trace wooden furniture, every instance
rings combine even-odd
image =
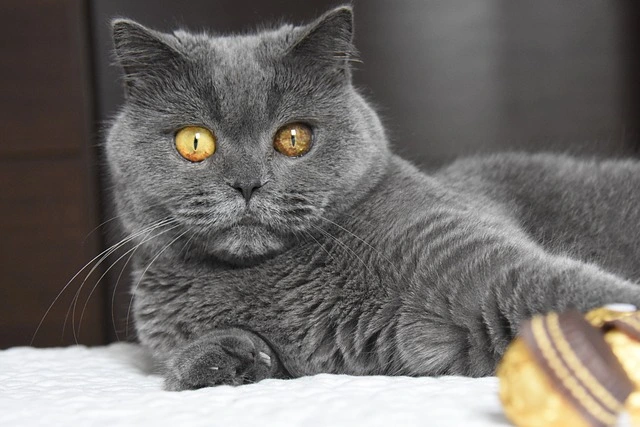
[[[65,284],[82,265],[97,254],[102,244],[100,233],[88,234],[99,222],[98,172],[95,157],[93,102],[87,4],[81,0],[36,1],[4,0],[0,8],[3,23],[0,27],[0,41],[2,48],[0,59],[0,133],[2,140],[0,152],[0,347],[29,344],[40,321]],[[69,321],[63,337],[64,320],[79,282],[75,280],[52,306],[33,341],[36,346],[53,346],[75,342]],[[106,338],[104,289],[98,288],[87,305],[79,341],[89,344],[104,343]],[[81,292],[75,320],[76,324],[89,292]]]

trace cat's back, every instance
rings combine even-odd
[[[548,153],[529,154],[525,153],[502,153],[459,159],[435,174],[438,181],[458,191],[476,196],[481,195],[493,201],[508,205],[510,209],[533,209],[540,208],[547,210],[554,206],[562,206],[578,211],[585,207],[585,203],[590,200],[594,204],[614,204],[620,207],[626,206],[631,198],[635,198],[636,189],[640,182],[640,162],[634,159],[609,159],[572,157],[568,155]]]
[[[547,249],[557,253],[565,253],[583,260],[593,262],[632,279],[640,277],[635,260],[640,253],[640,236],[635,219],[640,216],[640,162],[634,159],[614,159],[580,158],[551,153],[538,154],[506,153],[458,160],[436,173],[436,178],[464,196],[484,199],[488,205],[497,206],[536,241]]]
[[[497,185],[528,186],[534,184],[539,187],[548,184],[556,184],[560,182],[572,183],[576,181],[587,181],[600,184],[604,184],[603,180],[632,175],[640,173],[640,163],[635,159],[605,159],[594,157],[577,157],[563,154],[551,153],[538,153],[534,154],[517,152],[508,152],[481,156],[476,156],[459,159],[438,171],[436,175],[442,180],[452,184],[461,184],[477,187],[493,186]]]

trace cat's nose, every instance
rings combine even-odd
[[[249,202],[250,198],[255,191],[265,184],[257,180],[252,181],[236,181],[228,183],[231,187],[235,189],[241,193],[246,201]]]

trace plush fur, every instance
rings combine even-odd
[[[408,375],[490,375],[521,321],[533,314],[572,307],[583,310],[613,302],[640,304],[639,270],[640,166],[636,161],[579,160],[557,155],[498,155],[459,161],[429,176],[391,152],[377,114],[352,85],[349,63],[354,59],[351,8],[341,6],[303,27],[288,26],[247,35],[215,36],[178,31],[164,35],[127,20],[113,21],[116,57],[124,69],[127,98],[108,135],[106,149],[116,204],[123,225],[135,243],[134,312],[139,338],[165,367],[167,388],[177,390],[321,373]],[[174,133],[186,125],[206,126],[217,136],[217,152],[202,163],[190,163],[175,152]],[[273,137],[280,125],[301,121],[313,127],[313,146],[305,156],[290,159],[274,150]],[[259,186],[248,202],[233,184],[239,182]]]

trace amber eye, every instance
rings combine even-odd
[[[312,137],[312,132],[309,126],[301,123],[292,123],[281,127],[276,133],[274,139],[274,148],[279,152],[290,157],[296,157],[301,156],[307,153],[311,147]]]
[[[203,127],[189,126],[178,131],[175,136],[175,143],[177,151],[186,159],[192,162],[200,162],[211,156],[215,151],[215,138],[211,131]]]

